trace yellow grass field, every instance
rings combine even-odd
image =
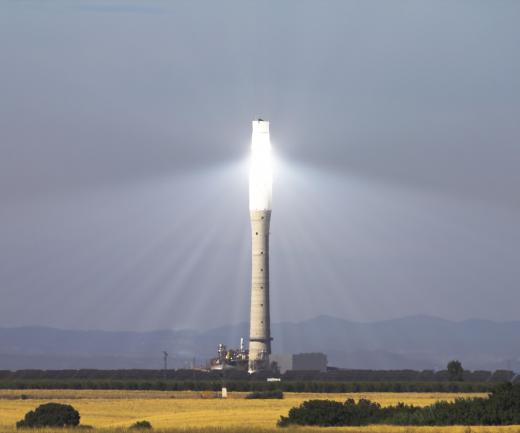
[[[1,390],[0,394],[0,433],[14,431],[15,422],[22,419],[25,413],[41,404],[51,401],[71,404],[81,413],[81,423],[91,425],[102,431],[121,431],[136,421],[145,419],[151,422],[156,431],[224,432],[255,431],[260,433],[274,431],[291,432],[295,430],[302,432],[322,430],[351,432],[412,433],[433,433],[437,432],[456,433],[468,433],[468,427],[419,427],[377,426],[342,428],[297,428],[281,429],[276,427],[276,423],[281,415],[286,415],[291,407],[298,405],[307,399],[331,399],[342,401],[348,398],[367,398],[385,405],[395,404],[401,402],[418,405],[426,405],[439,400],[451,400],[457,397],[485,396],[485,394],[427,393],[365,393],[347,394],[285,393],[284,400],[252,400],[244,399],[245,393],[230,393],[230,398],[224,399],[214,398],[216,393],[208,392],[119,391],[105,390]],[[520,426],[508,426],[506,427],[471,427],[471,433],[520,433]],[[27,399],[20,399],[23,393]]]

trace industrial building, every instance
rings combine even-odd
[[[283,374],[288,371],[303,371],[301,370],[327,372],[328,363],[327,356],[323,353],[300,353],[298,354],[274,354],[270,356],[270,361],[275,364],[279,372]]]
[[[306,353],[294,354],[292,357],[292,370],[311,370],[323,372],[327,372],[327,356],[323,353],[319,353]]]

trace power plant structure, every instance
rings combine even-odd
[[[269,122],[259,119],[252,122],[251,156],[249,182],[249,207],[251,224],[252,244],[252,256],[250,322],[249,355],[248,371],[252,373],[259,370],[265,370],[269,368],[269,356],[271,352],[270,316],[269,293],[269,233],[271,213],[272,189],[272,160],[269,127]]]
[[[248,350],[244,346],[244,341],[241,337],[239,349],[229,349],[223,344],[219,344],[218,347],[217,357],[212,359],[210,362],[210,370],[222,370],[233,369],[246,370],[248,367]]]
[[[210,361],[210,368],[214,370],[224,370],[230,368],[247,369],[249,373],[270,369],[271,340],[270,327],[269,278],[269,233],[271,212],[272,184],[273,171],[269,127],[269,122],[261,119],[252,122],[251,156],[249,178],[249,208],[251,225],[252,245],[251,255],[252,259],[249,350],[245,349],[241,339],[240,349],[227,349],[225,345],[219,344],[218,356]]]
[[[262,119],[252,121],[252,132],[249,180],[249,208],[251,227],[251,288],[249,348],[245,349],[244,338],[240,339],[239,349],[229,349],[223,344],[219,344],[217,356],[209,361],[210,370],[223,370],[233,369],[246,370],[250,373],[261,371],[269,371],[275,375],[267,381],[279,380],[275,374],[290,370],[298,370],[327,371],[327,356],[323,353],[280,354],[271,356],[270,305],[269,250],[270,224],[272,205],[273,162],[270,139],[269,122]]]

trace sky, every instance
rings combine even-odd
[[[300,321],[324,314],[362,322],[425,314],[455,320],[478,318],[501,321],[518,320],[520,261],[520,1],[393,0],[135,1],[6,0],[0,3],[0,327],[37,325],[78,329],[137,330],[194,328],[205,329],[248,320],[250,261],[247,168],[252,119],[260,117],[271,121],[271,139],[276,156],[271,231],[271,321]]]

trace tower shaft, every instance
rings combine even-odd
[[[270,318],[269,301],[269,233],[271,210],[251,210],[250,214],[252,234],[252,272],[251,295],[250,326],[249,353],[249,371],[252,372],[269,368],[269,356],[271,352]]]

